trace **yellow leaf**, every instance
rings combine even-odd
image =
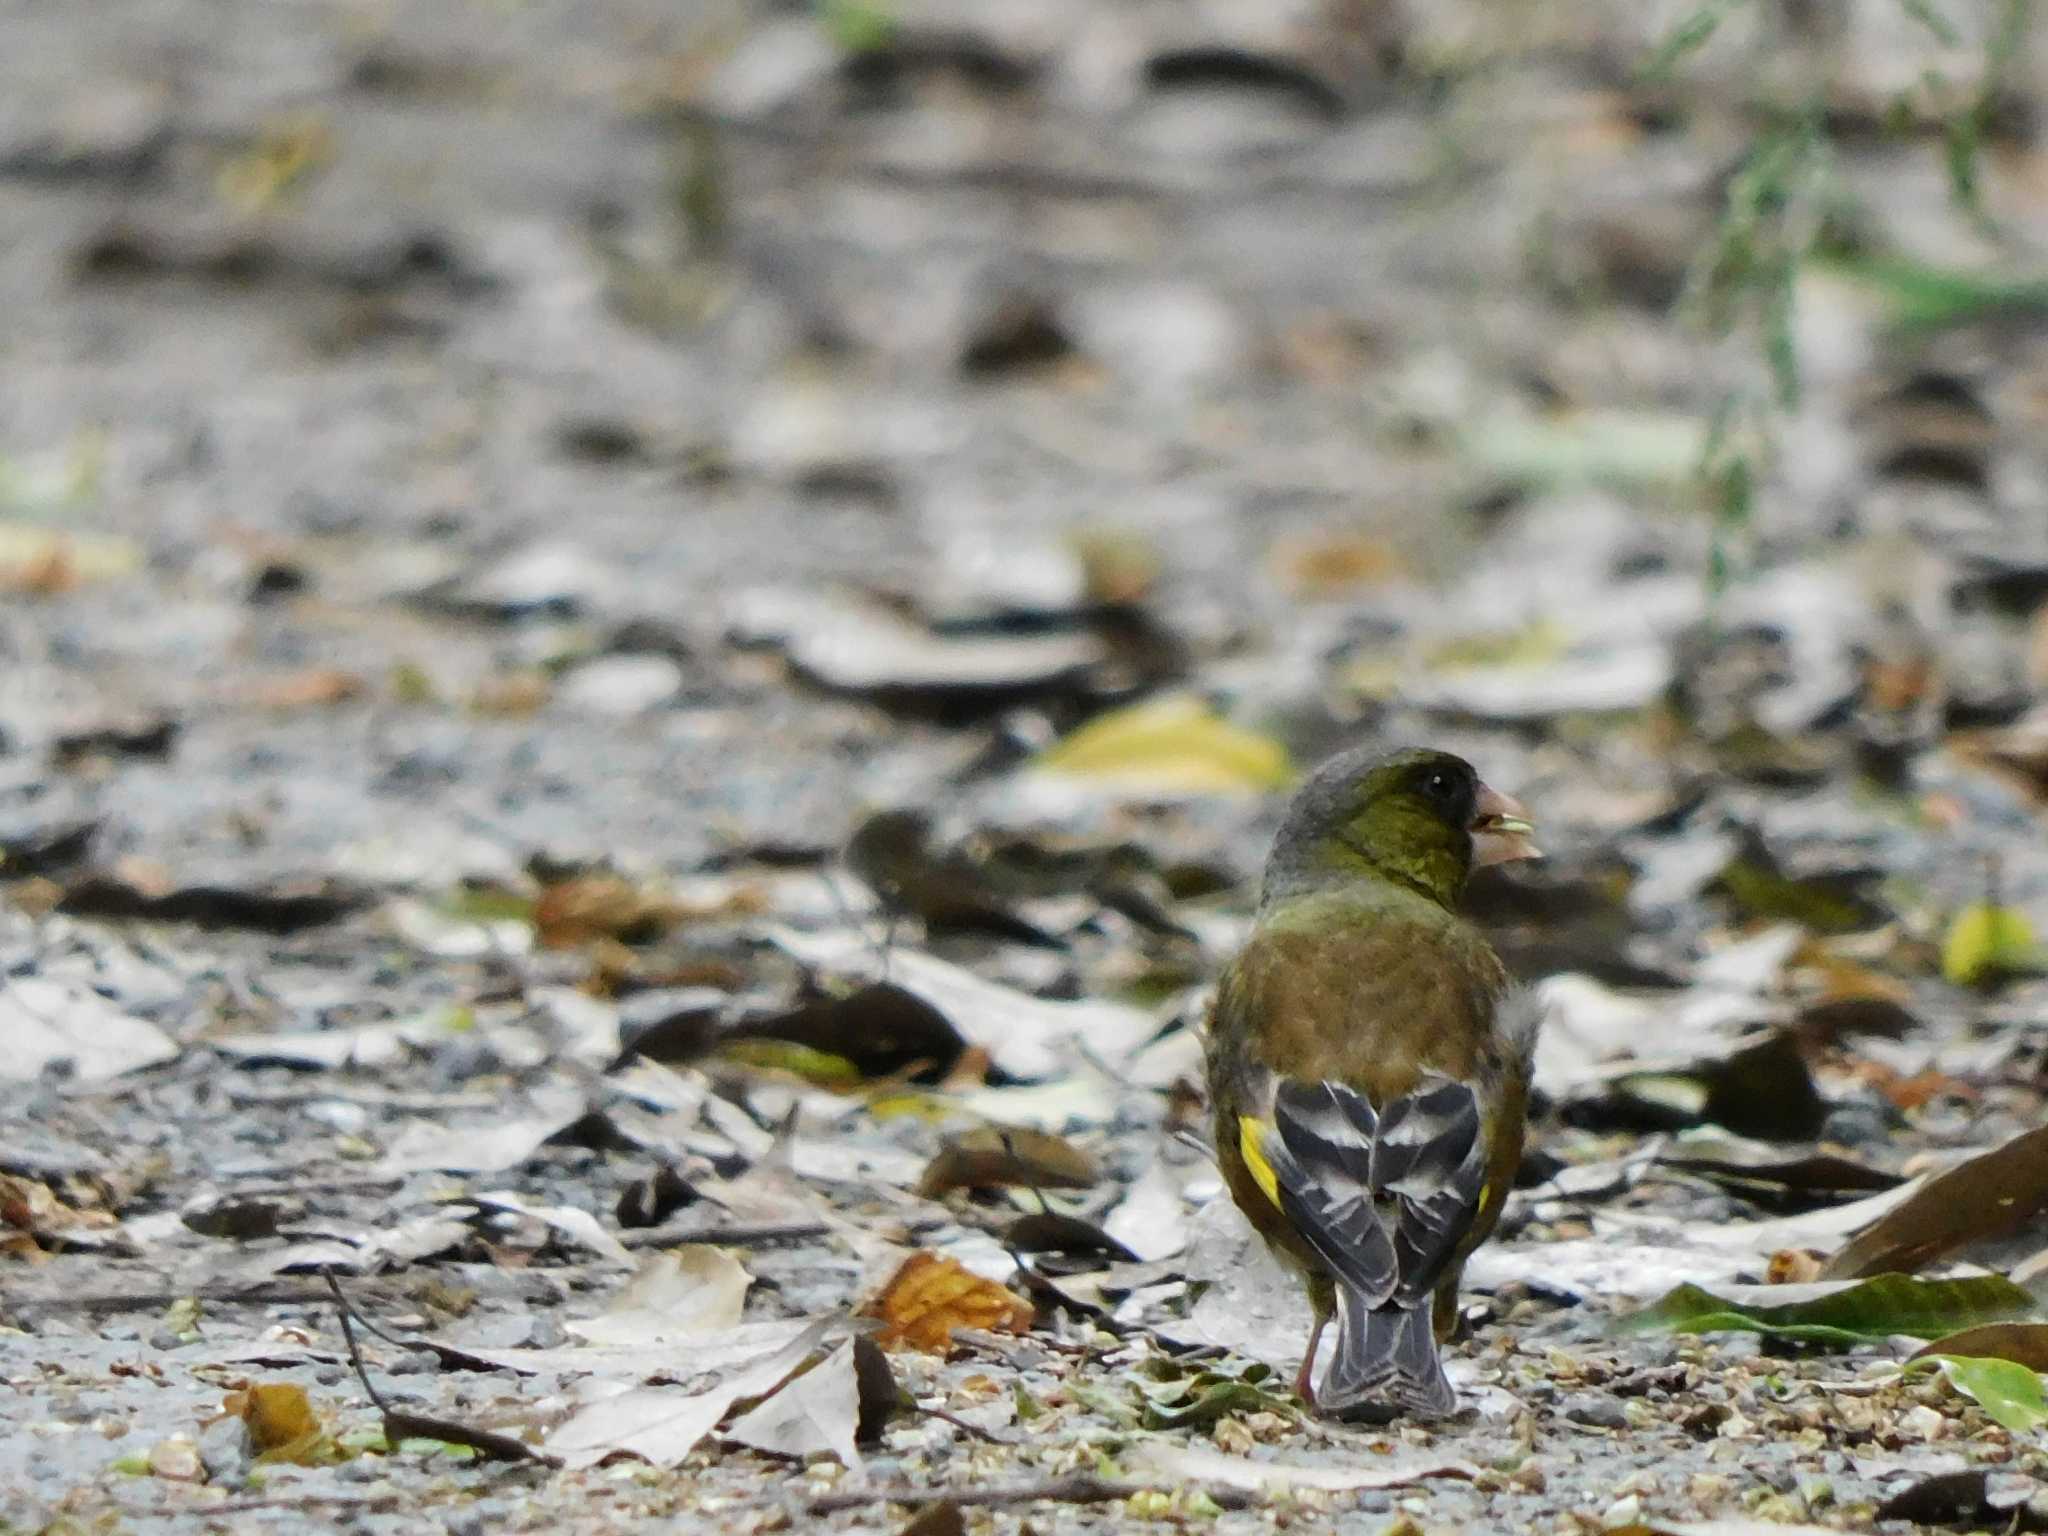
[[[1108,782],[1145,793],[1253,793],[1287,786],[1294,771],[1285,748],[1267,736],[1231,724],[1194,697],[1182,695],[1149,701],[1102,715],[1052,745],[1040,755],[1035,766],[1048,773]]]
[[[336,1459],[335,1448],[322,1429],[304,1389],[292,1383],[253,1383],[228,1395],[224,1405],[227,1413],[243,1418],[249,1428],[251,1442],[263,1462],[305,1465],[324,1464]]]
[[[1035,1315],[1031,1304],[1001,1285],[973,1274],[952,1258],[924,1251],[912,1254],[861,1312],[865,1316],[880,1318],[885,1325],[876,1340],[885,1349],[909,1348],[932,1353],[948,1353],[953,1329],[966,1327],[1019,1334],[1030,1327]]]
[[[2018,909],[1975,902],[1960,911],[1950,925],[1942,950],[1942,975],[1954,985],[1976,986],[2005,975],[2039,969],[2039,958],[2034,932],[2026,916]]]

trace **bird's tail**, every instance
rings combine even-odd
[[[1409,1306],[1393,1300],[1374,1308],[1358,1296],[1339,1289],[1339,1333],[1331,1364],[1316,1395],[1323,1411],[1346,1418],[1378,1423],[1398,1416],[1445,1417],[1456,1411],[1456,1395],[1442,1367],[1432,1327],[1431,1298],[1427,1295]]]

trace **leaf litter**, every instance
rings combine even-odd
[[[112,164],[133,221],[72,251],[92,344],[71,293],[17,292],[40,404],[16,435],[106,418],[83,449],[7,444],[0,850],[0,1228],[12,1393],[0,1485],[30,1489],[28,1528],[133,1501],[117,1467],[150,1475],[149,1521],[229,1519],[239,1502],[503,1524],[699,1522],[965,1526],[1290,1519],[1413,1529],[1793,1530],[1890,1518],[2038,1524],[2041,1093],[2041,557],[2023,531],[2038,470],[2027,358],[1996,326],[2031,312],[2029,279],[1858,255],[1872,298],[1791,265],[1811,407],[1719,487],[1693,476],[1738,373],[1644,300],[1733,197],[1702,124],[1754,99],[1740,6],[1678,92],[1608,67],[1654,46],[1637,19],[1562,12],[1530,57],[1474,7],[1412,8],[1369,44],[1314,20],[1137,18],[1108,51],[962,12],[953,31],[848,6],[653,41],[573,36],[592,96],[572,144],[521,110],[453,143],[451,170],[394,245],[374,149],[270,123],[222,89],[237,184],[264,172],[258,236],[163,109],[82,89],[81,123],[44,124],[37,91],[0,156],[59,244]],[[1451,1364],[1471,1417],[1366,1437],[1307,1418],[1273,1385],[1308,1332],[1298,1292],[1219,1195],[1197,1085],[1204,989],[1243,930],[1285,785],[1326,751],[1364,739],[1445,741],[1540,810],[1552,866],[1477,881],[1472,902],[1547,1011],[1533,1147],[1496,1241],[1473,1258]],[[443,92],[444,21],[408,12],[315,87],[314,125],[474,107]],[[1840,143],[1835,206],[1876,253],[1948,239],[1910,133]],[[1033,323],[1057,364],[992,363],[969,195],[1032,201]],[[1918,58],[1871,8],[1826,42],[1832,120],[1876,124],[1873,61]],[[471,182],[477,156],[521,134],[545,137],[543,177],[510,245]],[[795,238],[758,187],[809,185],[817,125],[830,125],[839,225]],[[1988,106],[1986,191],[2023,223],[2028,147]],[[1220,217],[1161,292],[1152,223],[1190,196]],[[208,1419],[234,1391],[260,1450],[305,1444],[289,1476],[240,1462]],[[320,1274],[344,1274],[372,1336],[347,1379]],[[545,6],[501,42],[512,75],[558,76]],[[1391,252],[1381,200],[1418,197],[1431,261]],[[647,182],[646,134],[675,119],[684,187]],[[1711,1332],[1615,1334],[1612,1319],[1676,1291],[1663,1313]],[[609,397],[678,399],[687,444]],[[1024,102],[1034,133],[954,134],[957,113],[999,126]],[[1208,154],[1172,155],[1194,85]],[[252,13],[250,46],[312,47]],[[1585,91],[1531,59],[1594,61]],[[1309,193],[1330,225],[1259,202]],[[189,347],[196,295],[220,347]]]

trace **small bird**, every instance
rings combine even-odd
[[[1221,980],[1205,1045],[1217,1157],[1233,1199],[1273,1250],[1301,1273],[1315,1320],[1295,1388],[1303,1400],[1334,1416],[1382,1421],[1402,1413],[1440,1418],[1457,1407],[1437,1349],[1454,1327],[1462,1263],[1493,1228],[1520,1161],[1537,1010],[1513,987],[1488,941],[1456,908],[1470,872],[1480,866],[1540,856],[1525,809],[1482,783],[1469,763],[1443,751],[1354,749],[1324,764],[1296,794],[1277,833],[1251,935]],[[1323,1330],[1334,1314],[1340,1320],[1337,1344],[1318,1397],[1310,1380]]]

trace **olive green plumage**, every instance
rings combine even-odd
[[[1519,806],[1485,788],[1465,762],[1448,754],[1416,750],[1377,756],[1355,751],[1327,763],[1296,795],[1276,839],[1253,932],[1221,980],[1208,1035],[1208,1077],[1219,1162],[1233,1198],[1267,1242],[1302,1274],[1320,1331],[1334,1313],[1344,1322],[1321,1396],[1326,1410],[1347,1414],[1446,1413],[1455,1405],[1435,1352],[1453,1325],[1463,1260],[1494,1227],[1521,1154],[1532,1032],[1493,949],[1455,907],[1473,863],[1534,856]],[[1297,1385],[1307,1397],[1314,1339]]]

